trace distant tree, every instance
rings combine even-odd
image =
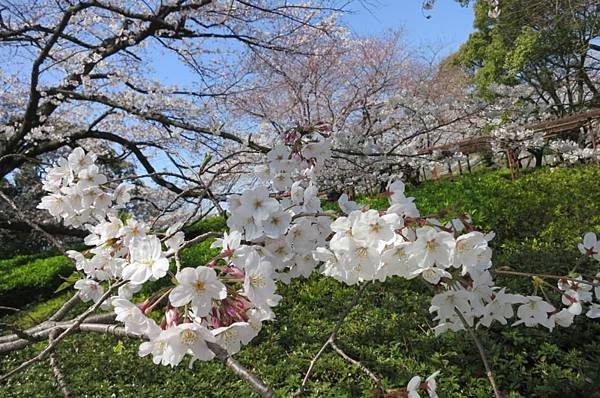
[[[600,106],[600,46],[597,41],[600,37],[600,3],[594,0],[505,0],[500,3],[500,14],[496,17],[490,16],[490,2],[486,0],[476,0],[474,4],[475,19],[474,24],[476,30],[460,49],[457,61],[468,68],[480,93],[488,97],[493,97],[493,90],[489,89],[495,84],[515,85],[524,83],[535,89],[530,100],[546,107],[554,114],[562,115],[588,107]],[[470,1],[460,1],[463,6]]]

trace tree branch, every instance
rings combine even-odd
[[[369,369],[359,361],[354,359],[349,356],[342,350],[332,341],[330,344],[333,349],[343,358],[349,362],[356,366],[370,377],[377,386],[379,392],[384,393],[385,389],[379,378]]]
[[[458,308],[455,307],[454,310],[458,316],[471,337],[476,345],[485,368],[488,379],[492,387],[494,394],[496,398],[501,398],[501,395],[496,385],[492,370],[490,366],[483,346],[477,335],[474,330],[467,322],[463,315]]]
[[[364,282],[354,296],[349,306],[344,311],[334,327],[331,334],[311,361],[301,384],[298,390],[292,394],[292,397],[299,397],[304,393],[306,386],[316,363],[322,355],[328,346],[335,342],[338,333],[343,323],[353,308],[357,305],[369,282]]]
[[[71,394],[69,389],[65,378],[59,366],[57,356],[55,352],[51,352],[49,355],[49,365],[52,371],[59,388],[62,393],[64,398],[70,398]],[[55,333],[51,333],[49,339],[49,343],[51,343],[55,336]]]

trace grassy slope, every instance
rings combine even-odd
[[[576,254],[576,244],[584,231],[600,229],[600,167],[582,167],[570,169],[534,171],[511,183],[504,172],[483,174],[461,179],[427,183],[411,191],[424,215],[451,206],[471,214],[478,225],[496,231],[494,262],[520,270],[563,273],[568,271]],[[427,375],[440,368],[440,395],[450,397],[490,397],[491,393],[475,348],[463,333],[434,336],[429,330],[431,318],[427,311],[431,295],[419,285],[400,280],[370,286],[340,332],[339,346],[380,375],[387,388],[402,388],[413,374]],[[174,369],[155,366],[149,359],[136,357],[138,342],[109,336],[79,335],[70,338],[58,352],[75,396],[103,397],[108,396],[130,397],[197,396],[245,397],[252,392],[219,363],[195,363],[192,372],[183,364]],[[596,397],[600,378],[596,369],[600,359],[600,323],[581,318],[575,327],[555,330],[553,334],[537,329],[497,327],[480,331],[501,389],[512,396],[567,397]],[[353,296],[355,290],[314,274],[309,280],[299,280],[281,289],[284,299],[277,309],[277,321],[267,326],[256,340],[238,355],[239,360],[256,371],[282,395],[297,389],[310,360],[327,337],[337,317]],[[368,396],[373,386],[365,376],[331,352],[327,352],[318,363],[307,392],[309,396]],[[1,397],[32,396],[47,397],[58,396],[51,373],[39,364],[0,389]],[[29,350],[0,358],[0,373],[7,370],[35,351]],[[29,313],[41,318],[62,302],[60,297],[32,307]],[[183,260],[196,266],[207,256],[205,246],[191,250]],[[520,291],[530,291],[528,280],[505,282]],[[22,317],[17,322],[24,325],[32,321]],[[372,200],[373,207],[382,206],[381,200]]]

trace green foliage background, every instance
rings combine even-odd
[[[526,84],[553,104],[558,115],[600,105],[596,78],[597,64],[595,54],[589,47],[600,37],[600,3],[588,0],[501,0],[500,5],[500,17],[492,20],[488,15],[489,5],[487,0],[459,0],[462,4],[473,3],[475,17],[474,22],[475,30],[461,47],[454,59],[459,64],[465,66],[471,74],[480,94],[490,100],[494,95],[490,88],[494,84],[514,85],[518,83]],[[569,91],[567,99],[562,98],[566,86]],[[581,95],[585,90],[590,90],[590,96]]]

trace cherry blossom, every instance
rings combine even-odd
[[[585,256],[590,256],[599,261],[600,261],[600,243],[597,239],[595,234],[591,232],[584,234],[583,243],[578,244],[578,248],[582,254],[587,255]]]
[[[551,330],[554,326],[553,320],[549,317],[549,313],[554,312],[555,307],[545,301],[541,297],[533,296],[527,296],[527,302],[518,307],[517,314],[519,320],[514,323],[514,325],[523,324],[530,327],[541,325],[546,327]]]
[[[216,339],[217,344],[226,349],[228,353],[232,355],[240,351],[241,345],[246,345],[257,335],[257,331],[248,323],[244,322],[236,322],[228,326],[211,330]]]
[[[162,363],[173,367],[179,364],[185,355],[189,353],[195,359],[206,361],[211,360],[215,355],[208,347],[206,343],[216,341],[215,337],[204,327],[195,323],[183,323],[162,331],[156,338],[152,340],[154,345],[164,344],[164,351],[152,349],[151,353],[154,355],[159,355]],[[145,353],[150,350],[144,350]]]
[[[91,300],[96,302],[104,295],[104,290],[100,284],[94,280],[88,279],[81,279],[76,281],[74,287],[77,290],[79,290],[79,295],[82,301],[86,302]]]
[[[143,283],[151,279],[157,279],[165,276],[169,266],[169,262],[162,252],[160,240],[156,237],[145,237],[131,241],[129,248],[131,255],[130,263],[123,270],[123,278],[131,281],[135,283]]]
[[[203,317],[209,314],[212,306],[212,300],[221,300],[227,298],[227,293],[225,285],[218,280],[217,275],[214,269],[203,266],[195,268],[185,268],[178,272],[175,277],[179,284],[169,293],[169,300],[173,306],[178,307],[182,306],[191,302],[191,307],[197,317]]]

